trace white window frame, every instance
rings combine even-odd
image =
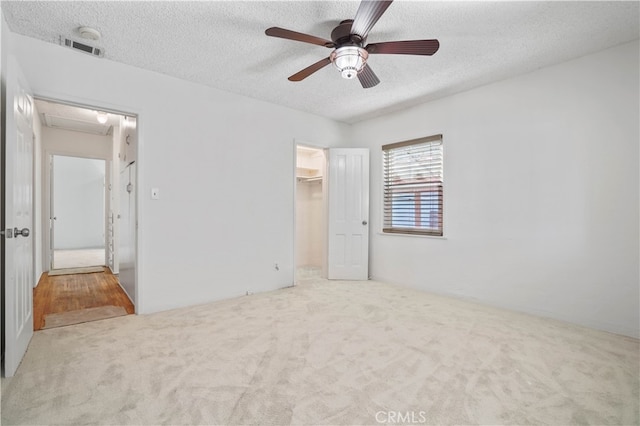
[[[442,134],[384,145],[382,147],[382,234],[430,236],[442,238],[444,234],[444,153]],[[387,180],[387,156],[392,150],[405,151],[411,146],[416,146],[418,150],[426,150],[433,151],[435,155],[433,162],[440,162],[440,167],[425,180],[416,180],[409,182],[397,183],[396,192],[402,191],[401,185],[407,185],[407,194],[421,194],[427,192],[435,192],[439,193],[435,203],[427,202],[426,206],[436,206],[435,226],[424,225],[410,226],[411,219],[404,219],[404,226],[402,218],[394,224],[392,197]],[[419,220],[425,221],[424,216],[420,215]],[[414,203],[420,203],[419,197]],[[421,214],[418,206],[417,214]]]

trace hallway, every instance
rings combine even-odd
[[[38,285],[34,290],[34,331],[40,330],[45,327],[45,315],[54,314],[92,308],[111,306],[123,307],[129,315],[135,312],[134,306],[120,286],[117,277],[106,268],[104,272],[98,273],[50,276],[46,273],[43,274]]]

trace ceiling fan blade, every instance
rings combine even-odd
[[[363,88],[370,88],[376,86],[380,81],[376,75],[371,69],[367,63],[362,70],[357,76]]]
[[[389,7],[393,0],[381,1],[367,0],[363,0],[360,5],[357,11],[351,27],[351,34],[355,34],[359,36],[363,39],[365,39],[372,28],[386,10]]]
[[[420,40],[402,41],[386,42],[369,44],[364,48],[371,54],[396,54],[419,55],[433,55],[439,50],[439,41],[435,39],[430,40]]]
[[[331,63],[331,61],[329,57],[321,60],[304,69],[293,75],[288,78],[288,80],[293,81],[300,81],[304,79],[317,71],[322,68]]]
[[[335,47],[335,45],[332,41],[310,35],[289,30],[277,27],[271,27],[266,30],[265,34],[269,36],[287,39],[297,41],[318,45],[331,48]]]

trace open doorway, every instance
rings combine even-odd
[[[40,145],[38,150],[41,160],[36,162],[36,166],[41,165],[41,179],[34,195],[38,206],[39,226],[35,231],[36,256],[41,259],[42,274],[34,291],[34,330],[87,320],[92,320],[135,313],[137,294],[137,201],[136,197],[137,117],[132,114],[35,98],[34,132],[39,135]]]
[[[326,201],[327,185],[325,177],[326,167],[325,150],[306,146],[296,145],[296,219],[295,236],[296,282],[326,277],[327,253],[326,247],[327,241],[327,205]]]
[[[106,266],[105,211],[106,160],[100,159],[55,155],[51,157],[51,211],[53,218],[51,225],[51,238],[52,262],[51,269],[61,269]]]

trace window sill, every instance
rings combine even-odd
[[[447,237],[442,236],[426,235],[416,234],[412,234],[406,233],[408,234],[400,233],[393,233],[377,232],[378,235],[391,236],[405,237],[418,238],[436,239],[439,240],[447,240]]]

